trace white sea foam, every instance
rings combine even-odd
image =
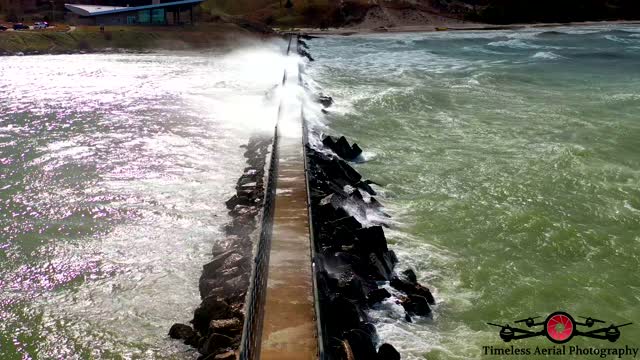
[[[506,40],[491,42],[487,45],[497,47],[506,47],[514,49],[540,49],[545,47],[528,43],[519,39],[512,39],[510,40]]]
[[[564,57],[553,52],[536,52],[532,57],[532,58],[539,59],[545,59],[550,60],[563,59]]]

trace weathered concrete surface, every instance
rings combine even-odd
[[[302,140],[302,130],[300,125],[300,134],[292,134],[290,130],[279,141],[279,172],[277,182],[275,215],[268,274],[268,284],[265,306],[260,360],[296,360],[317,359],[318,353],[313,292],[307,199]]]

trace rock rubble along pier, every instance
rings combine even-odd
[[[305,149],[311,222],[311,234],[314,257],[314,265],[320,334],[320,346],[323,350],[323,359],[394,360],[402,358],[391,344],[379,344],[375,326],[367,314],[367,310],[389,301],[402,305],[405,311],[405,321],[412,322],[415,317],[430,317],[435,300],[430,290],[419,283],[412,268],[397,272],[398,258],[388,246],[384,231],[386,214],[381,203],[376,199],[375,182],[364,179],[350,164],[364,161],[360,146],[351,143],[343,136],[335,137],[320,133],[314,129],[305,129]],[[329,108],[335,102],[330,96],[320,95],[315,98],[324,108]],[[329,110],[323,109],[322,114],[328,114]]]
[[[300,92],[310,94],[303,81],[303,66],[296,64],[285,69],[281,86],[283,96],[278,111],[278,122],[273,137],[253,137],[246,148],[247,167],[238,181],[235,195],[225,203],[233,220],[225,227],[226,239],[216,242],[212,261],[205,265],[199,282],[202,304],[195,310],[191,325],[173,324],[169,335],[197,348],[203,360],[230,359],[302,360],[306,359],[387,360],[400,359],[400,354],[390,343],[379,344],[375,326],[367,311],[385,302],[394,302],[404,308],[406,322],[418,317],[430,317],[435,300],[429,289],[419,283],[412,268],[397,272],[398,259],[387,243],[384,230],[388,216],[377,198],[376,183],[365,179],[351,164],[364,161],[361,148],[344,137],[332,137],[309,128],[305,118],[305,99],[313,98],[327,115],[334,101],[329,95],[300,96]],[[293,38],[290,34],[287,53],[295,51],[305,61],[314,61],[304,37],[298,36],[292,47]]]

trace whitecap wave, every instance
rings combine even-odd
[[[498,47],[506,47],[514,49],[537,49],[546,48],[543,46],[537,45],[525,42],[520,39],[512,39],[510,40],[497,41],[488,43],[489,46]]]
[[[536,52],[532,57],[532,58],[539,59],[544,59],[551,60],[561,59],[566,58],[553,52]]]
[[[625,38],[613,35],[607,35],[603,37],[610,41],[626,44],[637,44],[639,40]]]

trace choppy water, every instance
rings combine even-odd
[[[364,147],[369,162],[358,166],[365,176],[384,184],[384,200],[398,224],[387,234],[402,263],[416,267],[421,281],[433,288],[439,301],[433,320],[423,319],[411,325],[403,321],[400,307],[387,304],[372,313],[382,322],[377,326],[382,339],[398,345],[406,359],[458,359],[481,358],[481,345],[505,346],[498,337],[498,329],[484,324],[489,321],[502,323],[531,316],[544,316],[559,309],[616,323],[640,321],[640,29],[613,27],[539,29],[526,31],[458,32],[340,37],[312,40],[312,52],[318,61],[308,71],[319,87],[338,102],[327,123],[330,132],[346,135]],[[622,337],[616,344],[576,337],[570,344],[597,347],[640,346],[640,324],[621,329]],[[517,346],[554,345],[545,339],[533,339],[512,343]]]
[[[0,269],[0,359],[43,359],[196,358],[195,352],[166,336],[171,323],[188,321],[199,301],[197,279],[215,241],[223,236],[220,226],[229,220],[223,202],[235,192],[235,182],[245,167],[242,148],[253,131],[262,129],[272,133],[277,113],[277,100],[265,98],[265,92],[281,81],[284,62],[282,43],[243,48],[230,54],[204,54],[90,55],[13,57],[0,59]]]

